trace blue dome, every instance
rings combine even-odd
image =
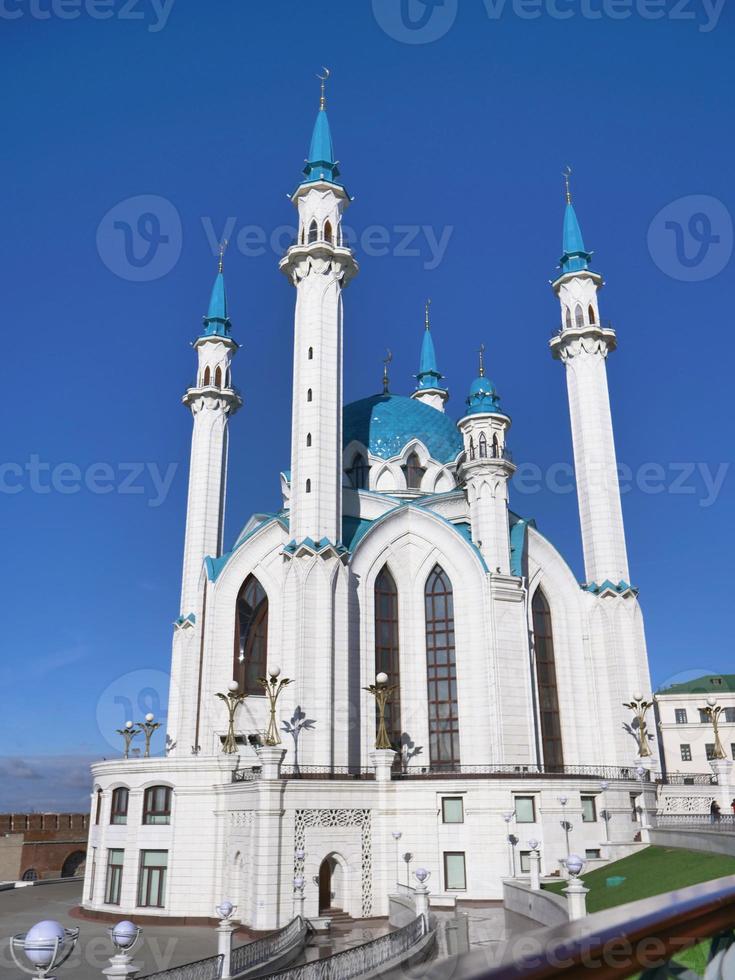
[[[421,440],[433,459],[440,463],[452,463],[463,449],[463,443],[454,421],[445,414],[419,401],[403,396],[388,394],[371,396],[345,406],[343,418],[343,443],[345,447],[353,440],[359,441],[374,455],[386,459],[399,455],[405,446],[414,439]]]
[[[479,376],[471,384],[466,402],[468,414],[492,413],[501,412],[500,399],[494,384],[490,379],[484,376]]]

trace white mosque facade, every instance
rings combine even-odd
[[[255,929],[273,929],[292,918],[295,878],[303,878],[306,915],[337,907],[355,918],[386,915],[389,893],[419,865],[427,868],[436,901],[501,898],[503,877],[528,871],[529,840],[538,840],[544,874],[559,871],[570,848],[594,863],[625,853],[640,830],[641,795],[649,784],[635,776],[636,748],[624,702],[651,691],[641,609],[629,578],[606,371],[616,332],[601,323],[598,299],[602,278],[591,269],[571,199],[567,198],[561,266],[553,287],[561,307],[561,325],[549,347],[563,367],[568,388],[585,569],[584,584],[535,525],[509,509],[511,421],[484,370],[471,386],[463,416],[457,423],[444,411],[448,393],[437,364],[427,316],[417,388],[408,398],[388,391],[343,406],[343,293],[359,267],[340,230],[349,199],[336,165],[323,102],[315,126],[304,178],[292,196],[299,218],[298,238],[279,263],[295,294],[291,469],[281,474],[283,509],[251,516],[229,551],[223,541],[228,425],[242,402],[232,382],[237,368],[221,265],[199,339],[197,381],[183,398],[194,416],[180,614],[174,628],[166,756],[96,763],[84,905],[93,914],[207,918],[225,896],[237,903],[239,917]],[[259,681],[277,665],[289,680],[276,705],[280,744],[268,744],[269,702]],[[368,688],[383,671],[392,690],[385,721],[392,749],[376,750],[376,704]],[[227,694],[234,679],[246,697],[234,712],[234,746],[228,742]]]

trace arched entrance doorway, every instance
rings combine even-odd
[[[335,911],[346,911],[346,877],[343,859],[334,854],[330,854],[322,862],[319,869],[319,909],[320,915],[328,910]]]
[[[85,867],[86,855],[84,851],[75,851],[68,856],[64,862],[61,871],[61,878],[76,877],[80,877],[84,875]]]

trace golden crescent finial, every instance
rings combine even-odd
[[[316,76],[320,81],[320,111],[324,111],[326,108],[325,85],[331,74],[330,69],[322,65],[323,74],[317,74]]]
[[[570,178],[572,174],[572,169],[568,164],[563,174],[565,182],[566,192],[566,200],[567,204],[572,204],[572,199],[570,187]]]

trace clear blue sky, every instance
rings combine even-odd
[[[144,692],[135,714],[164,698],[173,618],[177,616],[191,420],[179,401],[195,370],[192,349],[216,268],[212,244],[233,217],[226,271],[234,334],[242,345],[233,369],[246,403],[232,424],[226,539],[230,544],[250,513],[279,505],[278,471],[288,465],[293,291],[278,271],[275,252],[237,237],[245,225],[263,228],[265,237],[294,220],[287,194],[299,178],[318,101],[317,70],[330,66],[329,116],[345,183],[356,198],[347,218],[358,234],[362,273],[345,295],[345,391],[348,401],[377,391],[385,348],[393,349],[392,388],[408,394],[417,367],[425,296],[432,296],[435,345],[452,393],[448,410],[457,418],[483,341],[490,371],[513,418],[511,444],[517,459],[542,469],[572,460],[564,372],[546,350],[559,310],[549,284],[560,256],[563,166],[572,164],[575,202],[587,243],[608,283],[600,303],[618,331],[619,349],[608,365],[619,459],[636,473],[648,462],[664,468],[643,477],[669,486],[656,494],[635,487],[623,498],[632,580],[640,589],[655,684],[689,670],[731,670],[733,475],[728,471],[714,502],[699,468],[688,477],[677,464],[706,465],[710,479],[732,458],[731,227],[735,139],[732,127],[734,10],[726,8],[715,24],[703,0],[689,0],[690,19],[645,17],[640,2],[621,20],[599,0],[557,3],[573,16],[559,20],[550,1],[539,0],[536,19],[518,15],[533,8],[465,0],[432,9],[410,0],[406,27],[397,0],[340,4],[175,0],[166,20],[150,0],[137,0],[135,20],[79,0],[77,8],[7,0],[0,18],[3,127],[0,270],[5,391],[0,461],[5,465],[0,505],[3,556],[0,757],[29,756],[30,763],[5,762],[16,796],[46,805],[73,800],[41,789],[51,777],[41,757],[56,754],[63,774],[76,757],[111,754],[106,738],[128,710],[124,700]],[[535,520],[583,578],[575,495],[513,492],[513,509]],[[119,245],[141,195],[156,195],[160,227],[143,222],[143,236],[170,235],[159,267],[126,265]],[[169,491],[160,505],[150,472],[163,477],[176,464]],[[122,492],[126,478],[142,493]]]

